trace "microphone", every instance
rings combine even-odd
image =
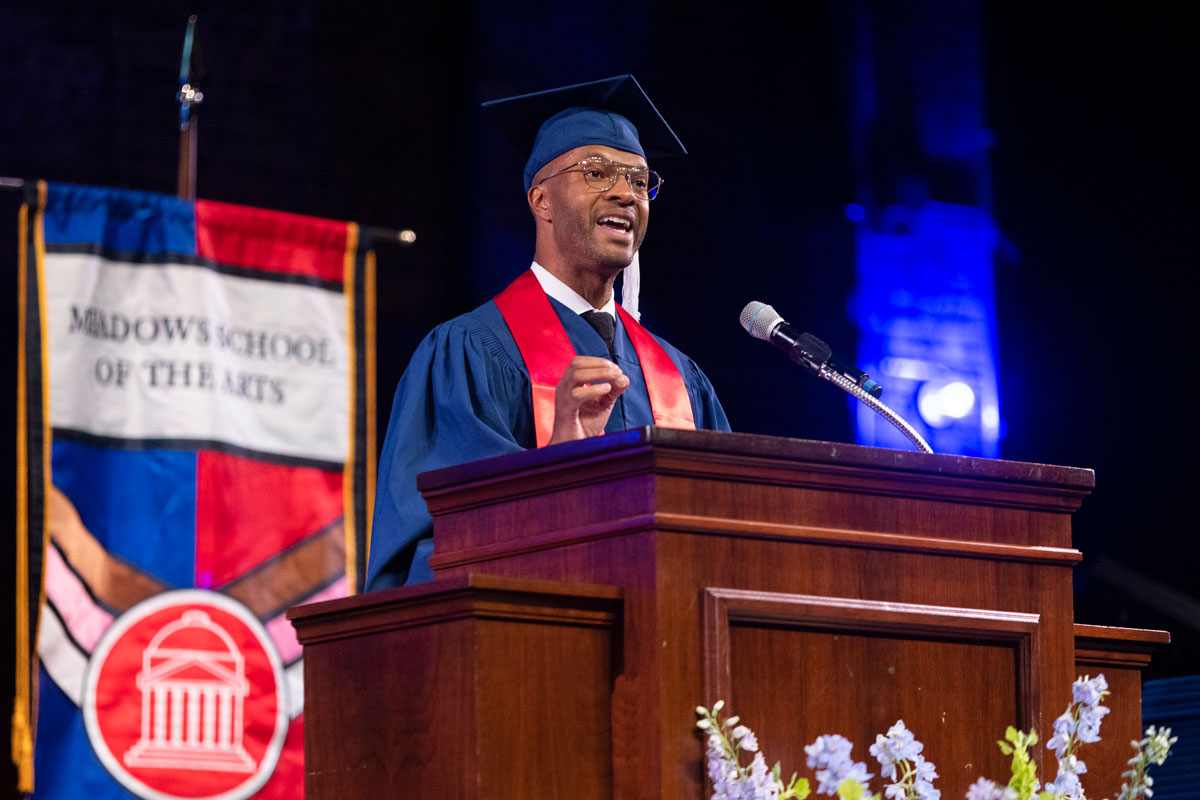
[[[861,370],[834,355],[827,344],[808,333],[799,333],[790,325],[769,305],[752,300],[740,313],[740,324],[751,336],[771,343],[788,353],[790,359],[815,376],[820,376],[827,370],[843,375],[872,396],[878,398],[882,393],[882,387]]]

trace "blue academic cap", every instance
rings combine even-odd
[[[524,182],[527,191],[534,175],[551,160],[574,148],[591,144],[604,145],[650,158],[677,155],[685,155],[687,151],[632,75],[626,74],[605,79],[490,101],[483,104],[505,136],[526,160]]]

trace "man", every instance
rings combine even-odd
[[[728,422],[707,378],[687,356],[648,333],[613,300],[614,279],[633,262],[646,232],[650,203],[662,181],[648,167],[646,155],[684,154],[686,150],[630,75],[485,104],[509,139],[528,156],[524,174],[526,197],[536,225],[534,265],[494,300],[434,329],[419,347],[399,384],[382,452],[366,589],[371,590],[430,580],[431,519],[415,484],[419,472],[549,444],[571,441],[649,424],[729,430]]]

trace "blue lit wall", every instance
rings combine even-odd
[[[880,231],[861,224],[856,233],[856,288],[849,313],[860,329],[858,364],[885,388],[882,401],[912,424],[936,452],[998,457],[1001,432],[997,380],[995,322],[996,314],[992,268],[996,234],[991,218],[979,208],[930,201],[916,209],[896,205],[886,210]],[[857,442],[888,447],[911,447],[903,435],[873,410],[855,401]]]
[[[857,0],[847,15],[848,101],[855,201],[846,206],[846,217],[855,224],[854,283],[848,317],[858,326],[858,364],[885,388],[881,400],[913,425],[937,452],[998,458],[1003,430],[999,405],[993,260],[999,236],[992,218],[989,152],[995,138],[985,126],[986,91],[983,66],[980,3],[975,0],[947,4],[933,0],[911,0],[899,6]],[[907,439],[874,411],[854,401],[852,410],[858,443],[911,449]]]

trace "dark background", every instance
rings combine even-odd
[[[913,201],[906,175],[917,174],[925,198],[988,207],[1002,234],[996,269],[1003,458],[1095,468],[1098,487],[1075,517],[1075,542],[1086,558],[1076,572],[1078,621],[1170,629],[1176,642],[1156,655],[1149,677],[1200,673],[1200,592],[1190,546],[1196,424],[1186,414],[1191,387],[1196,153],[1194,46],[1189,26],[1164,11],[990,1],[798,2],[785,13],[765,4],[650,0],[605,2],[602,13],[566,3],[436,2],[110,2],[101,9],[55,0],[0,9],[0,175],[174,192],[178,143],[175,95],[185,19],[196,12],[203,63],[198,184],[200,197],[417,231],[413,247],[379,243],[379,369],[381,437],[394,385],[419,338],[434,324],[485,301],[529,264],[534,230],[521,196],[521,163],[477,107],[482,100],[633,71],[689,149],[689,157],[654,164],[666,180],[642,254],[644,320],[706,368],[737,431],[853,442],[853,427],[844,398],[739,331],[735,316],[748,299],[766,300],[844,353],[854,353],[855,329],[845,312],[854,277],[854,231],[843,210],[848,202],[883,205]],[[926,159],[911,123],[921,102],[905,80],[914,74],[922,87],[955,86],[939,107],[991,143],[967,160]],[[15,191],[0,190],[0,262],[10,297],[1,367],[15,375]],[[867,128],[860,117],[864,88],[878,92],[883,113]],[[866,30],[882,42],[867,65],[860,40]],[[963,65],[950,71],[936,55],[952,49]],[[12,487],[12,456],[4,457],[0,481]]]

